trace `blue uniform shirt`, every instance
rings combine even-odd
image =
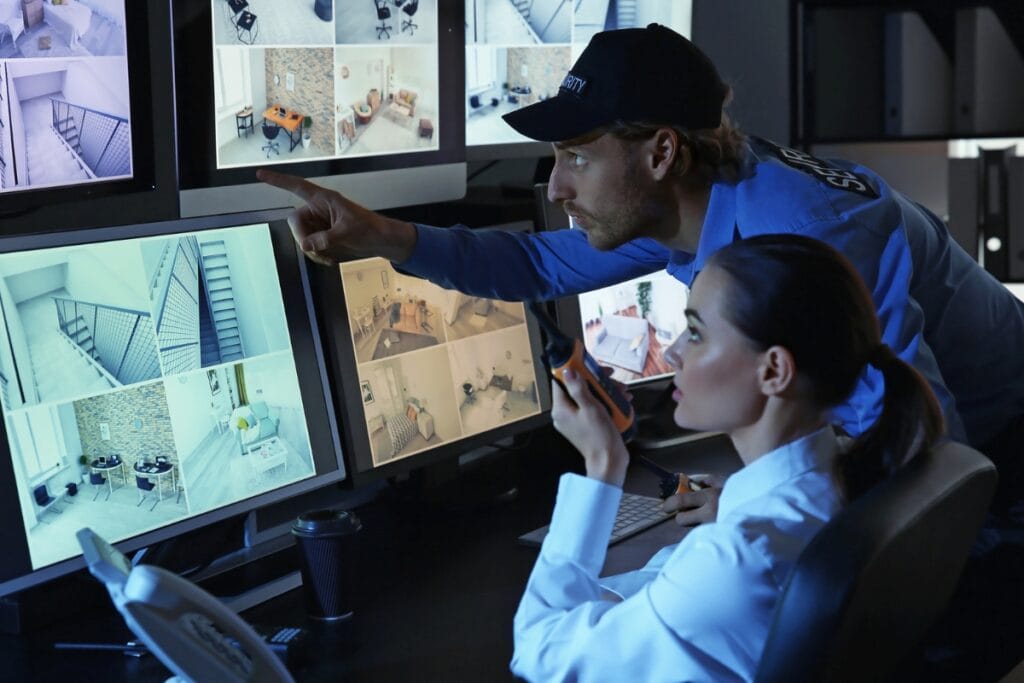
[[[768,633],[774,609],[794,562],[808,542],[842,506],[831,472],[838,445],[832,428],[825,428],[764,455],[728,478],[720,499],[717,521],[692,529],[680,543],[657,554],[644,570],[603,581],[598,578],[622,489],[573,474],[562,475],[551,524],[513,622],[515,647],[511,667],[515,674],[534,681],[744,681],[753,679]],[[626,598],[620,603],[602,599],[602,583],[609,583]]]
[[[675,251],[644,237],[605,253],[592,249],[580,231],[562,230],[532,235],[497,231],[419,226],[415,251],[401,269],[471,294],[511,300],[550,299],[602,287],[663,269],[689,286],[711,253],[734,239],[768,233],[795,233],[821,239],[845,253],[863,277],[876,303],[885,343],[924,374],[935,391],[946,415],[950,436],[980,448],[1024,409],[1024,306],[952,240],[944,223],[925,208],[893,190],[871,170],[846,161],[823,161],[752,137],[739,181],[715,181],[696,253]],[[880,373],[869,367],[850,399],[836,410],[836,422],[854,436],[872,424],[881,409],[882,383]]]

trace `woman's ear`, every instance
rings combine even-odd
[[[762,361],[759,367],[759,379],[762,393],[768,396],[778,396],[783,394],[794,384],[796,377],[796,365],[793,357],[789,350],[784,347],[776,345],[768,348],[762,355]]]

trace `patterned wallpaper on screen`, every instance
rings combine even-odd
[[[333,50],[329,48],[267,48],[265,59],[266,86],[268,102],[278,103],[288,109],[312,117],[311,146],[323,153],[334,155],[334,117]],[[294,90],[288,91],[287,86],[287,73],[294,73]],[[275,84],[274,75],[278,76],[279,82]]]

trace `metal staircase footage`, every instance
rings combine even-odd
[[[637,5],[636,0],[617,0],[617,5],[616,9],[617,17],[617,28],[628,28],[637,27]]]
[[[32,349],[32,365],[40,396],[46,396],[58,385],[73,381],[90,390],[130,384],[158,377],[160,373],[159,363],[155,352],[153,325],[148,312],[60,297],[53,297],[57,311],[60,336],[52,338],[42,345]]]
[[[202,269],[211,320],[216,333],[216,339],[222,363],[242,359],[244,354],[239,328],[236,308],[226,248],[223,240],[208,240],[199,243],[202,259]]]
[[[205,240],[202,244],[192,235],[166,243],[151,283],[151,299],[157,303],[157,339],[165,372],[179,372],[241,359],[244,355],[241,341],[226,249],[222,240]]]
[[[524,19],[529,20],[534,0],[512,0],[513,4],[520,15],[522,15]]]
[[[131,172],[130,143],[131,133],[128,121],[121,117],[70,103],[61,99],[50,98],[52,127],[81,163],[83,169],[92,177],[112,177],[126,175]]]

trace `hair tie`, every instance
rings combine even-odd
[[[883,369],[883,367],[896,357],[889,346],[883,343],[880,343],[872,349],[867,358],[867,362],[878,369]]]

